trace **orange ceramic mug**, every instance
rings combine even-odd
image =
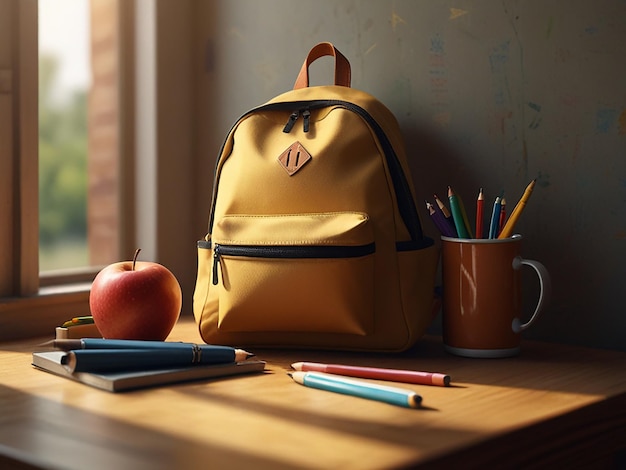
[[[442,237],[443,315],[443,337],[445,350],[453,354],[470,357],[506,357],[518,354],[520,350],[520,333],[531,325],[542,311],[550,295],[550,276],[544,265],[537,261],[523,259],[520,255],[522,236],[516,235],[508,239],[463,239]],[[524,266],[531,266],[537,274],[540,286],[539,298],[534,312],[526,324],[521,321],[522,307],[520,270]]]

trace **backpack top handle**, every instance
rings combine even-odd
[[[348,60],[331,42],[322,42],[313,47],[310,51],[302,66],[294,85],[294,90],[309,87],[309,66],[317,59],[324,56],[333,56],[335,61],[334,72],[334,84],[341,86],[350,87],[351,83],[351,68]]]

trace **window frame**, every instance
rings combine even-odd
[[[10,199],[10,210],[3,213],[4,220],[0,221],[5,228],[0,237],[3,267],[0,310],[0,340],[21,336],[28,327],[27,314],[36,309],[36,297],[39,292],[38,235],[38,65],[37,1],[4,0],[0,5],[3,15],[8,22],[4,30],[6,45],[2,52],[4,82],[2,91],[5,98],[9,97],[10,109],[5,108],[3,118],[10,122],[12,132],[0,158],[9,169],[11,177],[10,181],[2,181],[8,185],[6,190]]]

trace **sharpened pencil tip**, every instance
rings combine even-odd
[[[411,401],[412,407],[416,408],[420,408],[422,403],[422,397],[419,395],[416,394],[412,396]]]

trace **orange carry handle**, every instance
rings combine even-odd
[[[351,86],[351,67],[349,62],[345,56],[330,42],[322,42],[313,47],[310,51],[302,66],[294,85],[294,90],[309,87],[309,66],[317,59],[324,56],[331,56],[335,58],[334,77],[334,84],[347,87]]]

